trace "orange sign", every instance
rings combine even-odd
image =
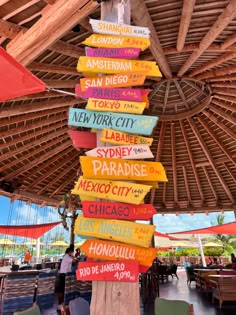
[[[131,261],[138,261],[141,265],[150,267],[157,255],[158,250],[154,248],[144,248],[127,244],[122,244],[122,243],[106,241],[91,239],[87,239],[80,247],[83,252],[85,252],[86,256],[96,259],[105,260],[120,261],[124,260]]]
[[[87,89],[91,87],[110,88],[137,86],[143,85],[144,81],[145,81],[146,75],[141,73],[128,73],[126,74],[121,74],[106,76],[87,78],[80,79],[81,91],[83,92],[87,90]]]

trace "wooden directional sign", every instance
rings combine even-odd
[[[152,219],[153,215],[157,213],[154,207],[150,204],[146,204],[134,205],[123,203],[119,203],[99,201],[94,202],[86,201],[82,202],[83,213],[85,217],[96,218],[118,219],[123,220],[147,220]]]
[[[102,48],[139,48],[143,51],[150,47],[150,39],[148,38],[138,37],[122,36],[118,36],[99,34],[94,34],[86,38],[82,43],[87,46]]]
[[[122,89],[108,88],[100,88],[92,87],[88,88],[85,92],[82,92],[81,89],[80,84],[76,84],[75,88],[75,92],[77,95],[82,97],[86,99],[90,98],[103,99],[122,100],[127,101],[143,102],[145,98],[145,102],[148,94],[149,94],[150,90],[148,89],[138,89],[126,88]]]
[[[133,72],[138,73],[144,73],[149,76],[157,77],[161,77],[162,75],[158,67],[155,62],[150,61],[134,60],[121,59],[103,58],[90,57],[84,56],[80,56],[77,66],[77,72],[86,72],[111,74],[126,73],[128,72],[133,73]]]
[[[86,218],[82,215],[79,215],[76,220],[74,229],[74,233],[80,235],[89,236],[114,241],[140,246],[148,248],[150,245],[153,234],[155,230],[155,226],[153,225],[141,224],[128,221],[118,220],[101,219],[91,218]]]
[[[82,92],[86,91],[88,88],[93,87],[98,87],[102,88],[106,87],[108,88],[117,87],[115,88],[122,87],[139,86],[143,85],[144,82],[146,77],[146,74],[140,73],[128,73],[126,74],[121,74],[91,78],[86,78],[80,79],[81,89]]]
[[[153,186],[147,185],[142,185],[138,184],[119,181],[97,180],[89,179],[85,179],[81,176],[75,184],[73,191],[72,189],[72,194],[87,196],[111,200],[122,202],[128,202],[132,204],[139,204],[143,203],[144,198]]]
[[[111,113],[90,111],[82,109],[76,108],[69,108],[69,119],[68,124],[72,126],[82,127],[93,128],[101,129],[106,128],[132,133],[140,134],[145,135],[150,135],[152,132],[157,122],[158,118],[159,117],[153,116],[123,114]]]
[[[86,51],[86,55],[89,57],[107,57],[112,58],[131,59],[137,59],[139,56],[141,49],[139,48],[87,48]]]
[[[122,144],[140,144],[144,145],[151,146],[153,141],[153,138],[141,137],[136,135],[132,135],[125,133],[108,129],[103,129],[101,137],[101,141],[108,143],[119,145]]]
[[[140,36],[144,37],[149,38],[150,34],[150,30],[146,27],[133,26],[125,24],[119,24],[105,21],[90,19],[90,23],[94,32],[94,33],[105,34],[117,35],[136,36]]]
[[[83,176],[85,178],[103,179],[120,180],[129,180],[142,181],[140,180],[167,182],[167,177],[163,165],[159,162],[150,162],[144,161],[128,160],[109,158],[97,158],[85,156],[80,156],[80,164],[82,168]]]
[[[138,114],[142,114],[146,106],[146,102],[137,102],[127,101],[107,99],[103,99],[89,98],[86,107],[86,109],[90,110],[99,111],[114,112],[129,113]]]
[[[156,258],[158,250],[154,248],[144,248],[127,244],[91,239],[87,239],[80,247],[83,252],[85,252],[86,256],[91,258],[103,260],[122,261],[126,260],[131,261],[138,261],[140,265],[146,266],[150,267],[152,265],[154,258]]]
[[[77,149],[84,148],[88,149],[95,148],[97,143],[96,136],[97,135],[91,132],[87,132],[70,130],[69,129],[68,133],[73,143],[73,146]]]
[[[130,282],[137,282],[139,278],[139,264],[135,262],[127,262],[79,262],[78,268],[76,271],[76,279],[82,281],[109,281]]]
[[[122,146],[104,147],[98,147],[84,153],[88,156],[97,157],[102,158],[100,157],[108,158],[112,158],[133,159],[142,159],[153,158],[153,155],[150,149],[147,145],[126,145]]]

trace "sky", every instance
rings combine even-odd
[[[60,219],[55,208],[48,207],[40,208],[38,205],[32,204],[27,205],[25,202],[20,201],[16,201],[11,204],[9,198],[4,197],[0,195],[0,209],[1,213],[0,220],[0,224],[4,225],[5,224],[12,225],[19,224],[17,225],[26,224],[36,224],[38,220],[40,223],[44,223],[60,221]],[[180,214],[177,216],[174,214],[158,214],[154,216],[154,225],[156,225],[156,230],[162,233],[175,232],[207,227],[217,224],[216,217],[222,213],[209,213],[209,215],[204,214],[196,214],[192,215],[188,214]],[[70,239],[68,233],[64,230],[62,226],[58,226],[49,232],[51,236],[57,233],[64,233],[66,240]],[[227,223],[235,221],[234,213],[230,211],[231,212],[224,212],[225,219],[225,223]]]

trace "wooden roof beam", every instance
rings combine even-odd
[[[74,89],[76,84],[79,84],[80,83],[79,79],[78,81],[74,80],[65,80],[67,81],[59,80],[44,80],[44,84],[45,83],[47,87],[52,88],[70,88]]]
[[[61,154],[61,152],[71,145],[71,143],[68,139],[68,141],[63,143],[60,145],[37,158],[32,161],[33,162],[28,163],[22,167],[21,167],[5,176],[1,177],[0,180],[10,180],[15,178],[13,177],[19,176],[19,175],[24,173],[24,172],[28,171],[33,168],[39,164],[44,162],[52,157],[56,154]]]
[[[204,195],[202,190],[201,185],[198,174],[196,170],[195,164],[193,158],[190,146],[188,141],[187,134],[187,133],[184,127],[183,121],[179,121],[179,122],[181,129],[182,134],[184,139],[185,144],[188,154],[192,169],[194,174],[195,180],[196,181],[198,190],[200,195],[201,200],[202,204],[204,200]]]
[[[95,9],[98,5],[97,2],[90,0],[67,0],[66,2],[63,0],[59,0],[52,6],[47,6],[43,13],[42,17],[29,29],[23,34],[21,34],[14,38],[7,46],[7,51],[24,66],[28,65],[30,63],[74,26],[82,19]]]
[[[24,163],[23,161],[25,161],[30,158],[32,158],[36,155],[42,152],[44,152],[48,149],[54,145],[63,141],[68,140],[68,137],[66,133],[64,136],[60,138],[56,138],[56,139],[51,137],[51,141],[48,141],[44,146],[40,146],[40,147],[31,151],[30,151],[22,156],[21,158],[15,157],[14,158],[16,159],[14,159],[10,162],[5,163],[3,166],[0,166],[0,172],[2,172],[12,167],[12,166]],[[27,161],[26,164],[28,163]],[[2,161],[2,158],[1,159]]]
[[[74,167],[78,166],[79,162],[78,161],[78,157],[74,162],[69,165],[62,171],[56,176],[55,176],[53,180],[49,181],[48,184],[44,185],[43,186],[37,193],[41,194],[46,190],[52,186],[64,177],[68,172],[68,167],[70,170],[76,168]]]
[[[164,98],[164,102],[162,110],[162,113],[166,112],[165,111],[168,99],[169,92],[170,86],[170,81],[167,81],[165,93]]]
[[[87,16],[85,17],[84,18],[80,20],[79,24],[85,29],[92,33],[93,33],[93,30],[91,24],[89,23],[90,17]]]
[[[181,87],[178,81],[176,79],[174,82],[178,92],[183,102],[183,103],[188,110],[189,108],[189,106],[186,99]]]
[[[66,127],[65,123],[60,121],[52,126],[49,125],[49,126],[39,130],[32,133],[29,133],[24,136],[18,137],[16,138],[12,141],[10,141],[0,144],[0,150],[7,148],[18,143],[24,143],[24,141],[30,140],[32,141],[31,144],[33,147],[34,140],[36,137],[41,136],[47,133],[52,131],[55,135],[55,131],[59,128],[63,128],[63,130],[67,130]]]
[[[66,74],[79,76],[79,74],[76,69],[76,68],[69,67],[67,66],[63,66],[52,64],[48,64],[36,62],[32,62],[27,68],[28,69],[31,71],[37,71],[51,73]]]
[[[209,107],[211,110],[212,111],[224,119],[230,122],[234,125],[236,125],[236,119],[232,116],[228,115],[223,111],[220,110],[211,104],[213,103],[217,104],[219,106],[220,106],[219,103],[222,103],[220,102],[215,100],[214,99],[210,105],[209,103]]]
[[[73,176],[70,176],[67,180],[63,181],[63,183],[49,196],[52,197],[58,193],[62,192],[66,186],[67,187],[72,181],[73,184],[73,180],[77,178],[77,176],[74,172],[74,174],[71,175]],[[71,188],[73,188],[72,186]]]
[[[224,145],[223,143],[219,141],[213,130],[207,124],[203,119],[201,116],[197,116],[198,121],[201,123],[201,124],[208,132],[211,137],[224,153],[228,158],[235,166],[236,162],[233,158],[232,155]]]
[[[166,182],[163,182],[162,197],[162,205],[164,205],[165,207],[166,201],[166,190],[167,189],[166,185],[167,187]]]
[[[219,57],[207,62],[207,63],[201,66],[200,66],[189,73],[189,76],[192,77],[198,74],[210,69],[236,57],[236,52],[228,52],[230,53],[226,53]]]
[[[46,142],[51,140],[52,138],[55,139],[52,134],[49,134],[49,135],[41,137],[41,138],[31,142],[27,144],[22,145],[21,147],[17,147],[16,149],[12,149],[9,151],[3,154],[1,154],[1,161],[3,161],[9,158],[9,157],[16,156],[16,155],[25,151],[29,149],[31,149]],[[56,131],[56,136],[58,137],[65,134],[65,130],[63,129],[57,130],[53,129],[54,136]],[[9,146],[9,143],[8,144]]]
[[[184,177],[184,181],[185,187],[187,194],[189,204],[193,203],[192,202],[191,195],[188,182],[186,168],[185,166],[182,166],[182,169]]]
[[[174,194],[174,199],[175,205],[178,205],[178,196],[177,185],[178,187],[177,178],[176,159],[176,155],[175,140],[175,124],[173,123],[171,123],[171,150],[172,158],[173,176]]]
[[[225,89],[216,88],[212,88],[212,92],[215,93],[219,94],[222,95],[220,94],[231,96],[236,96],[236,90],[234,89],[229,89],[225,88]]]
[[[227,165],[225,162],[224,165],[227,171],[234,182],[236,185],[236,178],[233,173]]]
[[[0,112],[0,118],[10,117],[13,116],[18,115],[22,115],[27,113],[31,113],[35,112],[44,111],[48,109],[59,108],[66,106],[70,106],[78,103],[78,99],[77,101],[74,97],[68,97],[61,99],[57,100],[37,102],[33,103],[20,105],[3,109]]]
[[[68,173],[68,168],[65,166],[68,164],[68,160],[67,159],[63,159],[63,161],[59,163],[59,167],[57,163],[54,167],[50,167],[50,171],[46,171],[48,172],[42,174],[41,176],[37,176],[37,178],[34,182],[24,185],[23,184],[24,188],[26,188],[30,186],[32,187],[36,187],[37,185],[41,183],[50,176],[54,173],[60,169],[67,170]],[[78,163],[78,158],[79,152],[75,150],[71,150],[71,152],[70,159],[73,160],[76,156],[77,158],[77,165]],[[52,183],[49,180],[50,184]]]
[[[206,79],[206,82],[216,82],[220,81],[218,82],[223,81],[232,81],[236,80],[236,75],[222,75],[224,76],[219,76],[211,78]]]
[[[161,45],[157,32],[154,26],[150,15],[144,1],[142,0],[131,0],[131,12],[132,18],[133,20],[136,25],[141,26],[148,27],[151,33],[150,32],[150,37],[151,43],[150,50],[154,58],[158,64],[162,72],[167,79],[170,79],[172,76],[171,70],[169,66]]]
[[[236,103],[236,97],[226,96],[228,95],[222,95],[217,93],[215,94],[214,95],[214,99],[218,99],[226,101],[232,103]],[[227,106],[223,108],[227,108],[226,107],[230,108],[231,111],[236,111],[235,106],[236,105],[232,106],[228,105],[229,104],[221,103],[225,105],[223,106]]]
[[[217,70],[212,70],[205,73],[201,74],[197,76],[196,75],[196,79],[201,80],[210,78],[214,78],[218,76],[222,76],[231,74],[232,73],[236,73],[236,65],[232,65],[227,67],[216,69]]]
[[[36,168],[30,171],[30,174],[31,178],[43,172],[49,167],[54,164],[58,165],[59,162],[61,166],[61,161],[65,161],[66,159],[65,157],[71,154],[75,151],[73,147],[71,146],[68,147],[68,148],[63,151],[63,154],[59,159],[57,155],[56,155],[52,158],[39,166]],[[21,180],[22,184],[21,188],[24,190],[27,184],[25,183],[29,180],[28,176],[26,176],[22,179]],[[32,188],[31,182],[29,186],[31,186]]]
[[[227,6],[224,10],[223,12],[218,18],[214,24],[200,42],[198,50],[193,52],[181,68],[178,73],[178,76],[181,77],[202,54],[210,45],[221,33],[225,28],[234,18],[236,14],[236,1],[234,0],[230,0]]]
[[[217,100],[214,96],[212,103],[216,104],[217,105],[222,108],[224,108],[231,111],[231,112],[235,112],[236,114],[236,108],[235,104],[231,105],[228,104],[219,100]],[[234,103],[236,102],[236,98],[234,98]]]
[[[225,192],[228,197],[233,204],[235,204],[235,200],[230,191],[218,169],[214,162],[214,161],[210,153],[210,152],[201,136],[192,118],[189,118],[187,119],[193,131],[196,138],[197,138],[200,145],[211,165],[211,167],[215,173]]]
[[[196,0],[184,0],[183,2],[183,6],[180,23],[177,41],[177,45],[176,47],[178,52],[181,52],[184,46],[185,41],[188,31],[192,15],[194,7]]]
[[[220,83],[211,83],[211,86],[212,88],[217,87],[224,87],[227,89],[221,89],[223,90],[218,89],[222,92],[226,92],[227,94],[227,91],[235,93],[235,90],[234,89],[236,89],[236,82],[222,82]],[[217,91],[217,89],[212,89],[215,91]],[[231,87],[232,89],[230,89]]]
[[[234,32],[234,34],[230,36],[230,37],[225,40],[226,41],[222,43],[221,46],[222,50],[224,50],[231,46],[232,45],[236,42],[236,35]]]

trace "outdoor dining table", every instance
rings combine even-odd
[[[210,275],[207,277],[217,279],[232,278],[236,278],[236,274],[234,275],[223,275],[218,274],[214,275]]]

